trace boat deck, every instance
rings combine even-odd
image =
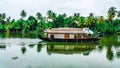
[[[93,42],[97,41],[101,39],[101,37],[95,37],[87,38],[75,39],[65,39],[53,38],[45,38],[40,35],[38,35],[38,39],[39,38],[44,41],[48,41],[57,42]]]

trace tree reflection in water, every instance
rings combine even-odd
[[[98,50],[97,48],[98,52],[102,52],[104,47],[103,45],[98,45]]]
[[[34,48],[35,44],[31,44],[27,46],[31,47],[29,48]]]
[[[110,46],[109,44],[107,48],[106,58],[109,60],[113,60],[114,54],[112,48],[111,44]]]
[[[39,54],[39,52],[41,52],[43,45],[38,43],[37,46],[36,44],[32,44],[28,45],[30,48],[34,48],[36,46],[36,48],[35,48]],[[24,45],[21,49],[22,54],[25,54],[27,50],[27,49]]]
[[[27,50],[26,47],[22,47],[21,50],[22,54],[25,54],[26,50]]]
[[[0,45],[0,49],[3,50],[7,49],[6,48],[6,45]]]
[[[43,45],[39,43],[37,46],[37,52],[41,52]]]
[[[114,51],[113,53],[113,48],[114,46],[116,52],[118,50],[116,49],[120,47],[119,43],[120,44],[117,40],[117,36],[113,36],[109,37],[105,37],[100,41],[102,45],[105,45],[103,46],[107,48],[106,54],[106,58],[111,61],[113,61],[115,56]],[[116,54],[117,54],[118,53],[116,53]]]
[[[116,52],[117,59],[118,57],[120,60],[120,48],[118,48]]]

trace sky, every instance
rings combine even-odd
[[[33,15],[34,17],[38,11],[39,12],[43,14],[43,16],[45,16],[47,11],[50,10],[51,10],[58,14],[66,13],[68,15],[72,15],[74,13],[80,13],[81,16],[88,16],[90,12],[91,13],[92,12],[93,13],[97,16],[105,16],[105,17],[107,16],[107,12],[109,8],[113,6],[117,8],[117,10],[119,10],[120,12],[120,0],[0,0],[0,13],[6,13],[7,17],[9,17],[9,16],[15,19],[21,18],[20,17],[21,10],[25,10],[27,12],[27,16]]]

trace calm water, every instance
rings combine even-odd
[[[60,42],[62,43],[50,42],[44,42],[39,39],[37,39],[37,35],[31,34],[0,34],[0,68],[119,68],[120,66],[120,36],[117,36],[105,37],[101,40],[99,42],[91,43],[66,43]]]

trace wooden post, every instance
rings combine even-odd
[[[46,35],[46,38],[48,38],[48,32]]]

